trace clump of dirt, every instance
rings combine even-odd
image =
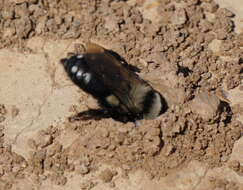
[[[66,173],[75,172],[80,175],[86,175],[96,170],[99,164],[104,163],[119,167],[126,172],[142,169],[150,173],[152,177],[158,177],[166,175],[177,168],[190,161],[196,159],[206,163],[213,167],[222,165],[227,161],[231,153],[234,142],[243,135],[243,124],[237,121],[237,116],[239,109],[231,108],[223,89],[230,90],[242,85],[243,62],[242,35],[234,32],[233,14],[226,9],[222,9],[213,1],[186,0],[182,1],[174,0],[162,2],[158,9],[158,17],[162,17],[156,23],[144,17],[142,12],[143,0],[133,5],[125,1],[104,0],[84,1],[80,0],[40,1],[0,1],[0,47],[18,47],[25,50],[26,39],[37,36],[54,39],[94,39],[107,44],[127,60],[130,64],[139,68],[141,76],[158,85],[158,89],[164,95],[169,104],[169,110],[155,121],[144,121],[141,127],[137,128],[131,123],[124,124],[106,118],[98,121],[90,120],[86,121],[72,120],[64,123],[65,129],[60,130],[55,127],[51,127],[39,133],[37,138],[29,140],[29,146],[33,149],[29,160],[17,159],[15,154],[3,147],[1,153],[6,169],[0,169],[5,177],[14,170],[22,175],[21,171],[26,167],[25,171],[33,174],[33,178],[38,184],[47,178],[59,185],[64,185],[67,181]],[[65,130],[75,132],[79,137],[69,146],[64,148],[57,139]],[[111,181],[115,173],[106,171],[100,178],[105,182]],[[211,43],[216,40],[220,40],[222,45],[217,52],[210,48]],[[82,188],[91,188],[96,184],[92,183],[84,183]],[[0,106],[0,123],[3,116],[4,106]],[[4,188],[5,190],[11,182],[6,182]],[[13,169],[13,164],[18,164],[17,168]],[[24,167],[19,167],[24,163]]]
[[[6,120],[5,116],[7,112],[7,111],[4,104],[0,104],[0,123],[4,122],[5,118]]]
[[[234,160],[230,162],[229,161],[228,167],[235,171],[238,175],[243,176],[243,166],[241,166],[239,161],[235,160]]]
[[[199,116],[191,113],[185,113],[181,116],[181,111],[183,108],[179,112],[175,112],[175,115],[171,117],[171,114],[165,116],[163,129],[165,138],[164,138],[166,154],[168,155],[168,160],[172,159],[176,160],[176,165],[183,162],[191,159],[195,159],[206,162],[212,167],[218,166],[227,161],[230,155],[235,141],[239,139],[241,135],[243,128],[242,124],[240,122],[234,121],[229,124],[227,122],[227,114],[222,114],[216,122],[211,123]]]
[[[41,183],[42,179],[43,180],[49,179],[55,183],[53,184],[61,185],[65,185],[68,179],[64,175],[64,171],[73,171],[73,165],[68,164],[67,156],[64,151],[62,145],[55,140],[56,136],[58,136],[59,132],[57,128],[51,126],[45,130],[38,133],[36,138],[29,140],[29,145],[32,150],[28,163],[29,164],[28,171],[32,173],[33,176],[37,183]]]
[[[15,153],[11,150],[11,145],[3,145],[4,137],[3,130],[3,126],[0,126],[0,140],[1,144],[0,151],[0,189],[11,189],[16,180],[19,180],[24,178],[26,169],[28,166],[28,164],[26,160],[21,156]]]
[[[105,121],[102,121],[98,124],[93,122],[79,125],[81,124],[74,122],[71,126],[67,123],[67,127],[76,127],[73,129],[82,134],[83,138],[79,138],[68,148],[69,152],[69,156],[74,159],[77,158],[82,157],[83,154],[88,155],[92,159],[92,164],[99,163],[101,160],[107,163],[113,163],[113,164],[121,167],[126,170],[136,169],[142,166],[142,162],[143,162],[159,153],[161,148],[162,139],[161,138],[160,122],[144,125],[137,129],[133,129],[132,124],[127,124],[123,125],[124,127],[120,128],[121,124],[116,127],[111,122],[109,119]],[[104,127],[100,128],[101,123],[105,123]],[[79,147],[79,151],[77,151],[77,147]]]
[[[101,180],[106,183],[109,182],[111,182],[113,177],[118,174],[117,173],[115,170],[115,172],[110,170],[111,169],[107,169],[103,171],[102,171],[100,175]]]
[[[229,181],[225,179],[211,178],[210,180],[212,187],[212,189],[216,189],[214,190],[218,189],[233,190],[238,190],[240,187],[236,183]]]

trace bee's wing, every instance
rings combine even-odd
[[[146,82],[141,79],[134,73],[123,66],[119,60],[118,60],[106,50],[99,46],[95,47],[95,44],[92,44],[92,48],[88,49],[85,55],[85,59],[88,64],[89,68],[99,79],[103,81],[103,82],[128,110],[133,113],[139,113],[142,111],[143,107],[142,103],[144,96],[151,88]]]

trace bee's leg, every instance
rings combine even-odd
[[[105,50],[109,53],[123,64],[123,66],[130,70],[134,72],[140,72],[140,69],[135,66],[128,64],[128,62],[124,59],[126,58],[124,58],[117,53],[111,50]]]
[[[107,110],[103,109],[91,109],[78,113],[75,115],[68,118],[70,122],[78,121],[83,120],[100,120],[104,118],[109,118],[109,112],[108,114]]]
[[[71,122],[79,121],[82,120],[86,120],[91,119],[91,116],[88,110],[86,110],[86,111],[78,113],[72,116],[68,117],[68,121]]]
[[[68,121],[71,122],[73,122],[81,120],[80,116],[77,114],[76,115],[68,117]]]
[[[125,65],[128,65],[127,61],[117,53],[111,50],[105,50],[114,57]]]

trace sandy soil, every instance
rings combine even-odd
[[[0,85],[0,190],[14,189],[23,190],[70,189],[85,190],[94,189],[161,190],[243,190],[243,86],[242,82],[243,76],[243,12],[240,0],[233,0],[230,4],[225,0],[131,0],[127,1],[117,0],[96,0],[92,1],[78,0],[14,0],[8,1],[0,0]],[[135,128],[133,123],[122,123],[109,118],[82,120],[69,118],[80,112],[98,107],[97,103],[90,95],[86,94],[71,83],[58,63],[69,52],[74,52],[78,44],[89,40],[95,42],[120,54],[132,65],[140,69],[138,74],[164,95],[169,106],[168,111],[153,121],[142,121],[140,128]]]

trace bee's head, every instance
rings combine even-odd
[[[66,58],[61,59],[60,62],[63,66],[65,70],[69,75],[71,74],[75,74],[77,72],[78,68],[82,67],[82,65],[84,65],[85,60],[84,62],[83,56],[82,54],[78,55],[77,54],[74,54],[70,55]]]

